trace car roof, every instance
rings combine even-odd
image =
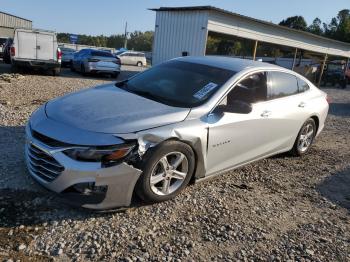
[[[202,64],[210,66],[217,67],[234,71],[239,72],[245,69],[251,68],[272,69],[270,68],[277,69],[286,69],[279,66],[267,63],[256,61],[245,59],[236,58],[223,56],[189,56],[185,57],[175,58],[181,61]]]

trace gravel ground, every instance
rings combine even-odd
[[[350,218],[350,90],[324,89],[333,99],[325,129],[314,145],[309,155],[299,158],[282,155],[263,160],[202,183],[191,185],[176,199],[160,204],[136,206],[122,211],[111,213],[96,213],[72,208],[60,202],[55,195],[45,190],[32,181],[24,167],[23,159],[24,125],[30,114],[40,105],[50,99],[73,91],[113,80],[106,78],[83,78],[66,70],[61,77],[29,75],[6,82],[0,81],[0,260],[43,261],[69,261],[73,259],[77,261],[102,260],[113,261],[260,261],[350,261]],[[122,78],[134,73],[134,68],[125,68]],[[7,70],[6,66],[0,65],[0,73]]]

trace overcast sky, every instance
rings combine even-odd
[[[309,24],[317,16],[324,22],[328,22],[342,9],[350,9],[350,0],[265,0],[172,0],[100,0],[96,1],[88,0],[61,0],[57,1],[45,0],[0,0],[0,11],[5,12],[32,20],[35,28],[54,30],[61,32],[76,33],[98,35],[102,34],[107,35],[123,33],[126,20],[129,26],[128,31],[141,30],[139,31],[154,30],[155,18],[155,12],[148,10],[148,8],[158,8],[162,6],[187,6],[210,5],[248,16],[276,23],[289,16],[298,15],[303,15]]]

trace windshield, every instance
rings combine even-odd
[[[153,100],[172,106],[189,108],[201,105],[205,102],[230,78],[236,73],[233,71],[206,65],[173,60],[154,67],[140,74],[139,74],[127,81],[117,83],[117,86],[122,88],[128,91]]]

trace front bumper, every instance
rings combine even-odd
[[[101,168],[101,163],[84,162],[73,160],[62,152],[63,148],[53,148],[36,139],[32,135],[28,124],[26,128],[26,135],[25,156],[26,162],[29,172],[34,179],[42,185],[81,206],[85,208],[100,210],[130,206],[135,185],[141,173],[141,171],[125,163],[106,168]],[[87,184],[92,182],[97,187],[105,186],[107,189],[103,194],[99,193],[87,195],[69,190],[75,186],[80,185]],[[50,163],[63,167],[61,172],[60,169],[50,170]],[[56,176],[52,179],[48,179],[44,176],[46,171],[47,173]],[[31,153],[33,149],[41,153],[38,156]],[[42,159],[39,157],[43,155]]]

